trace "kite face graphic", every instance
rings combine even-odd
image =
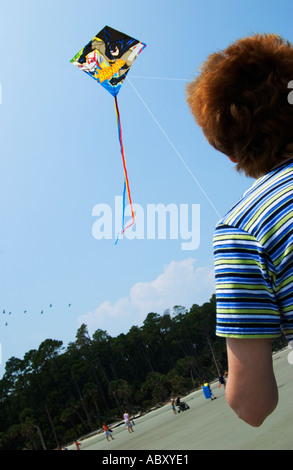
[[[88,74],[104,87],[112,96],[116,97],[120,90],[122,84],[131,66],[136,58],[147,45],[118,31],[106,25],[89,43],[74,56],[71,62],[79,68]]]

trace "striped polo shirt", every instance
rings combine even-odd
[[[216,332],[218,336],[244,338],[275,338],[281,335],[281,328],[288,340],[293,340],[293,160],[290,160],[257,180],[241,199],[216,226],[214,237],[214,250],[217,306],[217,323]]]

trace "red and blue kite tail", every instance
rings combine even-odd
[[[126,166],[124,150],[122,138],[122,132],[121,125],[120,114],[118,106],[117,96],[114,96],[115,100],[116,117],[118,130],[118,135],[120,144],[123,163],[124,173],[125,179],[124,183],[123,200],[123,209],[122,226],[121,235],[129,228],[133,225],[134,225],[135,221],[134,211],[132,203],[130,191],[128,179]],[[132,219],[130,224],[125,227],[124,226],[125,201],[125,195],[127,189],[128,198],[131,209],[131,213]],[[118,240],[118,238],[117,237],[116,244]]]

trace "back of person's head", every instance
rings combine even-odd
[[[288,84],[293,78],[293,47],[289,42],[274,34],[260,34],[240,39],[222,51],[211,54],[202,66],[199,76],[191,83],[187,85],[187,101],[196,120],[211,145],[237,162],[236,168],[240,171],[244,171],[247,176],[257,177],[266,173],[282,161],[288,144],[293,143],[293,105],[289,103],[288,97],[289,93]]]

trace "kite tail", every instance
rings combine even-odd
[[[118,243],[119,235],[123,233],[125,229],[124,230],[124,225],[125,207],[125,203],[126,187],[126,183],[124,180],[123,197],[123,201],[122,218],[122,228],[120,232],[121,233],[118,233],[116,238],[115,245]]]
[[[120,144],[123,163],[124,173],[125,178],[123,196],[123,209],[122,226],[121,235],[130,227],[135,224],[135,220],[134,211],[132,203],[130,191],[128,179],[125,158],[124,149],[122,139],[122,131],[121,126],[120,115],[118,105],[117,96],[115,96],[115,102],[116,116],[118,131],[118,135]],[[130,224],[125,227],[124,226],[125,201],[125,197],[126,191],[127,189],[127,193],[129,202],[131,209],[131,213],[132,219]],[[116,240],[116,244],[117,242],[119,240]]]

